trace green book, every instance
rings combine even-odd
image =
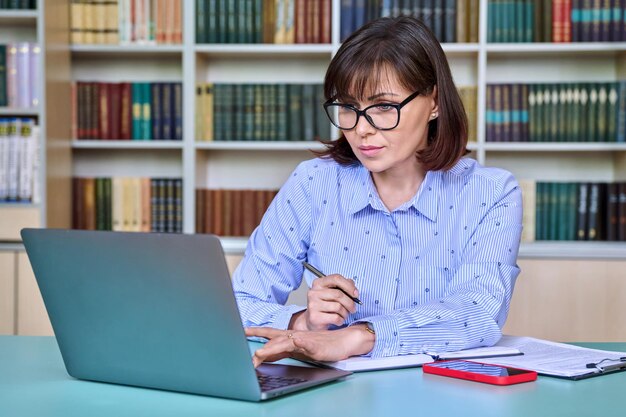
[[[568,221],[567,229],[566,240],[571,241],[576,240],[577,228],[577,219],[578,205],[577,207],[578,199],[578,183],[570,182],[567,187],[567,191]]]
[[[557,84],[558,94],[558,101],[557,105],[558,117],[558,125],[557,142],[567,142],[567,119],[568,115],[567,110],[567,84]]]
[[[608,99],[608,91],[606,83],[600,83],[597,85],[598,89],[597,116],[597,130],[596,141],[601,142],[608,142],[607,137]]]
[[[551,93],[550,84],[540,84],[540,89],[539,96],[537,99],[538,103],[540,119],[539,126],[539,137],[541,142],[546,142],[550,141],[550,127],[551,115],[550,111],[551,103]]]
[[[218,37],[220,28],[219,27],[219,14],[218,8],[219,2],[216,0],[198,0],[201,1],[207,2],[206,18],[207,20],[205,25],[206,29],[206,36],[205,34],[204,42],[212,44],[219,41]]]
[[[142,90],[142,103],[141,126],[141,139],[146,140],[150,140],[152,137],[152,131],[151,104],[152,98],[151,83],[140,83],[140,87]]]
[[[559,216],[560,212],[559,205],[560,201],[559,196],[559,183],[551,182],[548,187],[548,205],[549,221],[548,236],[548,240],[558,240],[559,220]]]
[[[132,140],[140,140],[142,137],[142,113],[143,91],[139,82],[135,82],[131,84],[132,106]]]
[[[227,0],[226,11],[226,19],[227,21],[225,29],[226,29],[226,43],[237,43],[238,39],[237,35],[238,31],[237,6],[237,0]]]
[[[217,24],[216,26],[217,36],[216,43],[229,43],[228,30],[228,5],[231,0],[212,0],[217,2]]]
[[[264,116],[263,109],[264,111],[263,100],[264,100],[263,87],[261,84],[254,84],[254,115],[253,140],[260,141],[264,139]]]
[[[319,139],[326,140],[330,140],[330,122],[324,111],[323,104],[325,101],[324,88],[323,84],[319,84],[315,86],[315,101],[313,106],[314,114],[316,122],[316,131],[315,136]]]
[[[577,213],[577,227],[576,240],[588,240],[588,217],[589,195],[589,183],[579,183],[578,186]]]
[[[589,91],[587,83],[581,83],[577,85],[579,89],[580,101],[578,115],[579,132],[578,139],[579,142],[588,142],[588,118],[587,116],[589,100]]]
[[[315,86],[312,84],[304,84],[302,88],[303,102],[302,109],[303,131],[303,140],[308,141],[314,140],[315,131],[314,114]]]
[[[587,110],[587,136],[586,141],[591,142],[598,142],[598,85],[597,83],[589,83],[588,86],[589,90],[589,94]]]
[[[576,83],[571,83],[572,95],[572,99],[570,109],[570,125],[569,129],[571,142],[580,142],[580,114],[581,110],[580,97],[580,85]]]
[[[222,94],[221,98],[222,106],[221,116],[222,122],[222,140],[227,141],[235,140],[234,135],[234,128],[233,124],[235,119],[234,114],[234,108],[235,102],[234,93],[235,89],[233,84],[222,84]]]
[[[619,87],[617,82],[611,82],[607,84],[608,93],[607,102],[607,123],[606,142],[615,142],[617,138],[616,130],[617,124],[617,119],[618,89]]]
[[[244,141],[244,128],[245,130],[244,121],[245,117],[244,86],[241,84],[235,84],[233,87],[234,91],[233,98],[234,134],[231,140],[240,141]]]
[[[276,87],[276,140],[281,141],[288,141],[288,127],[287,123],[288,115],[288,93],[286,84],[278,84]]]
[[[552,25],[553,21],[552,16],[552,1],[547,1],[543,0],[542,3],[542,17],[543,21],[542,22],[543,26],[542,33],[543,37],[542,42],[553,42]]]
[[[263,96],[262,106],[263,120],[262,137],[264,141],[268,141],[272,140],[273,124],[274,124],[272,120],[273,116],[273,106],[271,102],[271,98],[273,86],[270,84],[262,84],[262,98]]]
[[[104,179],[104,198],[105,220],[104,224],[105,226],[105,230],[112,230],[112,178],[108,177]]]
[[[254,127],[255,107],[255,86],[252,84],[247,84],[243,86],[244,106],[244,119],[243,140],[248,141],[254,140],[255,126]]]
[[[524,4],[523,8],[525,17],[524,18],[524,34],[523,41],[527,43],[533,42],[534,33],[534,29],[536,24],[534,17],[534,13],[535,5],[533,0],[524,0]]]
[[[105,211],[106,211],[104,195],[105,195],[104,186],[104,178],[95,178],[95,192],[96,214],[96,230],[106,230],[106,224]]]
[[[496,42],[495,32],[496,19],[497,21],[496,14],[496,5],[495,0],[488,0],[488,18],[487,35],[488,43],[492,43]]]
[[[252,42],[257,43],[263,43],[263,0],[253,0],[253,9],[252,13],[253,19],[253,38]]]
[[[213,133],[215,141],[224,141],[223,126],[223,96],[224,84],[215,84],[213,89],[214,93],[213,110]]]
[[[536,182],[536,201],[535,205],[536,209],[535,218],[535,236],[536,240],[546,240],[546,235],[545,231],[547,222],[545,208],[546,210],[545,197],[546,197],[545,193],[546,183],[542,182]]]
[[[298,84],[290,84],[288,87],[289,107],[288,128],[288,140],[293,141],[301,141],[303,136],[302,131],[302,85]]]
[[[557,183],[556,187],[558,194],[558,215],[557,236],[557,240],[562,241],[568,240],[568,234],[570,225],[569,216],[570,211],[569,200],[569,184],[564,182],[562,183]]]
[[[213,3],[202,0],[196,0],[196,43],[206,43],[207,39],[207,25],[208,21],[207,12],[207,3]]]
[[[266,115],[268,123],[267,132],[268,140],[272,141],[276,141],[278,136],[277,117],[277,111],[278,106],[277,101],[277,84],[269,84],[266,91],[267,97],[267,111]]]
[[[547,107],[549,107],[550,119],[548,141],[551,142],[559,142],[559,85],[555,83],[551,83],[549,89],[549,103]]]
[[[526,21],[525,23],[526,16],[526,12],[525,8],[526,4],[526,0],[514,0],[513,5],[514,9],[515,25],[513,39],[514,42],[525,42],[526,32]]]

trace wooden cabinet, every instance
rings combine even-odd
[[[53,331],[39,290],[26,253],[22,250],[2,250],[0,254],[0,334],[34,335],[53,335]]]

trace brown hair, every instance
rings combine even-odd
[[[438,118],[428,122],[428,144],[425,149],[418,151],[417,156],[425,170],[445,170],[451,168],[466,153],[467,135],[467,117],[459,95],[454,83],[448,63],[442,48],[431,31],[420,21],[411,17],[401,16],[396,18],[384,17],[371,21],[349,36],[342,45],[328,67],[324,83],[324,92],[326,99],[345,100],[351,93],[358,101],[374,92],[382,74],[389,68],[395,70],[398,80],[403,87],[410,91],[418,91],[422,94],[431,94],[435,85],[437,88]],[[337,141],[321,141],[327,146],[325,150],[314,152],[317,156],[331,158],[343,165],[348,165],[358,162],[343,133]]]

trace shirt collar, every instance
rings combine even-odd
[[[401,207],[412,207],[431,221],[436,222],[437,218],[440,195],[441,191],[442,175],[441,171],[429,171],[415,196],[411,200]],[[353,191],[353,195],[349,209],[349,214],[354,214],[366,208],[368,205],[377,210],[386,211],[386,210],[377,192],[369,171],[360,164],[357,169],[356,178],[356,187]]]

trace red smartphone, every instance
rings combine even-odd
[[[519,369],[496,365],[486,364],[462,360],[450,360],[438,362],[428,363],[423,365],[423,369],[424,373],[433,374],[498,385],[509,385],[533,381],[537,379],[537,373],[533,371]]]

